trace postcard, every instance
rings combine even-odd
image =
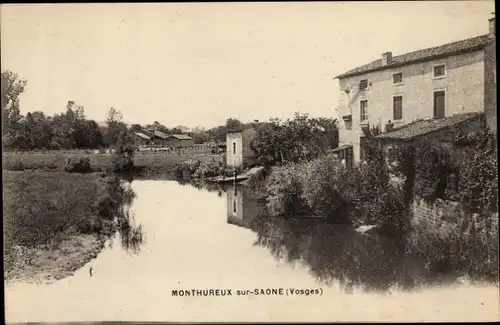
[[[8,4],[1,5],[3,209],[5,312],[6,323],[175,322],[374,322],[489,321],[500,320],[495,8],[493,1],[380,1],[376,2],[300,2]]]

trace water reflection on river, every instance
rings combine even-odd
[[[272,219],[259,217],[265,210],[261,199],[241,187],[230,187],[226,194],[216,188],[211,191],[170,181],[135,180],[131,184],[137,195],[131,210],[146,239],[141,246],[138,254],[132,254],[118,245],[109,246],[94,260],[70,277],[49,285],[40,286],[16,284],[6,288],[6,317],[8,321],[88,321],[99,320],[144,321],[149,320],[172,321],[305,321],[392,320],[490,320],[498,317],[498,287],[479,288],[467,287],[428,290],[418,293],[408,293],[392,288],[392,295],[369,294],[362,290],[384,290],[394,285],[408,288],[430,279],[414,261],[407,260],[397,242],[387,242],[356,233],[349,229],[322,224],[318,221]],[[278,287],[305,289],[323,288],[323,296],[295,297],[234,296],[237,290]],[[233,297],[172,297],[171,289],[232,288]],[[347,294],[344,287],[349,283],[354,284],[353,294]],[[87,271],[91,265],[94,273],[92,278]]]

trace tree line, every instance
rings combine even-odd
[[[157,121],[147,125],[133,124],[129,126],[122,121],[123,117],[122,113],[113,107],[109,107],[105,125],[100,125],[94,120],[87,117],[83,106],[70,99],[63,111],[50,116],[41,111],[28,112],[24,117],[20,112],[19,96],[26,91],[27,81],[14,72],[7,70],[1,73],[2,108],[2,138],[4,149],[11,150],[58,149],[94,149],[106,147],[117,147],[122,132],[129,134],[145,129],[153,129],[168,134],[179,134],[184,133],[178,128],[169,128]],[[329,148],[335,148],[338,143],[338,133],[336,120],[327,118],[311,118],[306,114],[296,113],[293,119],[283,120],[275,118],[265,122],[254,121],[249,123],[244,123],[233,117],[227,118],[224,124],[207,130],[199,129],[188,133],[194,140],[195,145],[207,142],[225,142],[228,130],[241,129],[252,127],[257,130],[258,137],[254,142],[254,150],[263,161],[269,163],[277,163],[287,161],[294,161],[298,159],[316,155]]]

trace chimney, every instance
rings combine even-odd
[[[382,54],[382,64],[385,65],[390,64],[392,60],[392,52],[386,52]]]
[[[488,20],[489,22],[489,36],[491,37],[495,37],[495,18],[494,16]]]

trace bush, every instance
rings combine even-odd
[[[75,158],[71,157],[67,158],[65,163],[64,170],[71,173],[87,173],[92,172],[92,169],[90,159],[86,157],[79,158]]]
[[[55,141],[53,141],[49,144],[49,148],[53,150],[59,150],[61,149],[61,145],[57,142]]]
[[[224,174],[225,170],[223,163],[219,162],[211,161],[212,162],[206,161],[202,161],[204,162],[200,162],[198,166],[194,172],[193,175],[194,178],[211,177],[219,176]]]
[[[373,166],[363,165],[350,169],[346,168],[332,156],[324,156],[312,161],[295,164],[291,163],[272,168],[270,175],[264,185],[268,196],[268,209],[271,215],[294,215],[307,214],[327,217],[330,222],[346,224],[370,223],[383,226],[391,226],[405,232],[409,227],[409,219],[405,209],[403,191],[385,182],[373,174]]]
[[[270,168],[262,168],[259,172],[250,175],[246,182],[246,186],[248,186],[252,191],[260,193],[265,193],[265,182],[270,172]]]
[[[305,214],[312,214],[311,210],[302,196],[302,185],[299,176],[301,171],[301,167],[299,164],[289,163],[278,167],[274,167],[271,171],[270,175],[266,182],[265,186],[268,198],[267,199],[267,207],[268,211],[271,216],[285,216]]]
[[[183,161],[176,169],[176,175],[178,179],[187,179],[191,178],[201,164],[201,161],[197,160],[189,159],[190,160]]]
[[[301,169],[298,175],[302,190],[301,196],[311,210],[314,214],[331,218],[335,218],[337,222],[348,222],[349,217],[345,213],[341,213],[341,208],[346,202],[342,190],[346,187],[343,183],[343,179],[346,175],[347,171],[344,167],[331,156],[326,156],[301,164]]]
[[[474,280],[498,280],[498,261],[499,251],[498,214],[488,213],[481,215],[473,215],[461,209],[455,209],[449,213],[453,215],[453,221],[443,221],[437,226],[424,219],[414,222],[412,231],[408,239],[407,251],[411,255],[423,258],[428,269],[435,271],[446,271],[451,269]]]
[[[484,209],[494,211],[498,211],[498,169],[496,153],[492,150],[477,148],[468,150],[460,166],[460,175],[458,185],[459,190],[451,195],[451,199],[464,203],[469,211],[478,212]]]
[[[112,165],[113,163],[112,171],[117,173],[124,172],[132,172],[134,169],[134,164],[132,160],[128,157],[126,157],[122,155],[114,155],[112,159]]]
[[[178,165],[175,172],[177,179],[184,180],[203,178],[207,177],[226,176],[233,176],[234,170],[223,163],[217,160],[213,159],[210,161],[204,161],[191,159],[184,161],[179,165]]]

